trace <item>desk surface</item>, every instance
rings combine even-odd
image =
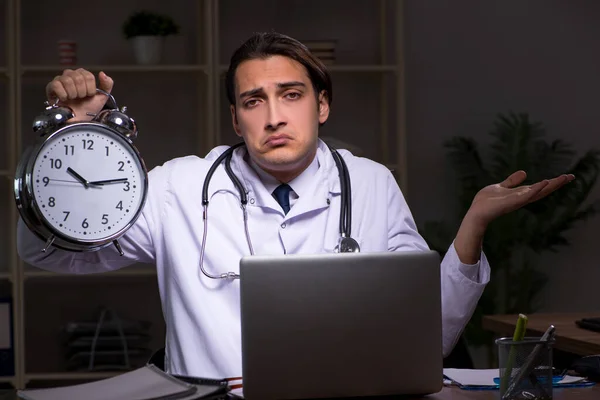
[[[542,335],[551,324],[556,327],[556,341],[554,347],[557,349],[582,356],[596,354],[600,354],[600,333],[579,328],[575,323],[576,320],[583,318],[600,317],[600,311],[593,313],[546,313],[532,314],[528,315],[527,335]],[[492,315],[490,316],[484,316],[482,320],[482,325],[484,329],[491,331],[502,336],[512,336],[514,332],[517,319],[517,315]]]
[[[440,393],[421,398],[425,400],[498,400],[500,396],[498,391],[494,390],[476,391],[464,390],[454,387],[445,387]],[[591,387],[553,389],[553,400],[596,400],[600,398],[600,385],[596,385]]]
[[[425,397],[397,397],[403,400],[415,399],[430,400],[498,400],[499,396],[498,390],[488,390],[478,391],[462,390],[456,387],[444,387],[441,392]],[[600,385],[596,385],[591,387],[553,389],[553,400],[598,400],[600,397]],[[0,400],[20,400],[17,396],[15,391],[4,391],[0,390]],[[390,397],[378,398],[378,400],[389,399],[393,399]]]

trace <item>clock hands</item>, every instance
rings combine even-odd
[[[89,181],[88,181],[70,167],[68,167],[67,170],[67,172],[71,174],[74,177],[87,188],[89,187],[90,183]]]
[[[49,178],[43,182],[47,183],[46,182],[46,181],[49,182],[51,181],[56,182],[75,183],[80,183],[79,181],[67,180],[56,179],[52,178]]]
[[[128,180],[128,178],[115,178],[117,179],[112,179],[96,181],[89,182],[90,185],[101,185],[114,183],[118,183],[127,182]]]
[[[89,181],[84,178],[70,167],[68,167],[67,172],[77,179],[77,181],[83,184],[87,189],[91,186],[102,186],[106,184],[120,183],[127,182],[129,178],[119,178],[103,180],[93,181]],[[73,182],[71,181],[63,181],[66,182]],[[58,181],[62,180],[52,179]]]

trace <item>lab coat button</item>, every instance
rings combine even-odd
[[[254,204],[255,203],[255,199],[254,198],[250,198],[249,200],[250,204]]]
[[[281,226],[282,229],[285,229],[286,227],[286,223],[282,223]]]

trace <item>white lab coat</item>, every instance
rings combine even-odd
[[[239,281],[212,280],[199,273],[200,248],[203,235],[201,194],[204,178],[212,163],[227,147],[221,146],[212,150],[204,159],[194,156],[174,159],[150,171],[148,197],[143,212],[135,224],[120,241],[126,256],[119,256],[113,246],[91,253],[74,253],[53,249],[45,254],[40,252],[41,242],[19,221],[18,247],[21,257],[27,262],[40,268],[60,272],[83,274],[114,270],[135,262],[156,263],[159,287],[166,324],[166,367],[170,373],[209,377],[241,377],[241,351],[239,301]],[[309,195],[300,195],[286,216],[254,170],[244,160],[245,148],[236,149],[232,162],[232,168],[248,191],[249,234],[256,254],[333,252],[339,236],[340,185],[334,160],[324,143],[320,141],[317,153],[319,167],[308,188]],[[352,187],[352,236],[359,242],[362,252],[427,249],[427,244],[418,233],[410,211],[394,178],[387,168],[368,159],[357,157],[340,149],[349,170]],[[207,270],[216,273],[239,270],[239,261],[242,256],[249,254],[238,193],[222,167],[215,172],[209,188],[209,222],[204,265]],[[479,262],[472,266],[461,264],[452,245],[441,264],[443,315],[443,347],[445,356],[449,353],[472,314],[490,275],[489,266],[483,253]]]

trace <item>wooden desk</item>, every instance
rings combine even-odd
[[[600,333],[579,328],[575,323],[576,320],[587,317],[600,317],[600,311],[593,313],[550,313],[546,314],[542,313],[528,315],[527,335],[537,336],[542,335],[551,324],[556,327],[556,340],[554,348],[566,352],[576,354],[582,356],[589,355],[600,354]],[[517,319],[517,315],[491,315],[493,316],[483,316],[482,323],[483,328],[493,332],[500,336],[507,336],[512,337]]]
[[[446,387],[439,393],[421,398],[424,400],[497,400],[500,398],[499,391],[484,390],[482,391],[475,391],[463,390],[456,387]],[[600,385],[596,385],[591,387],[553,389],[553,400],[596,400],[600,399]]]

